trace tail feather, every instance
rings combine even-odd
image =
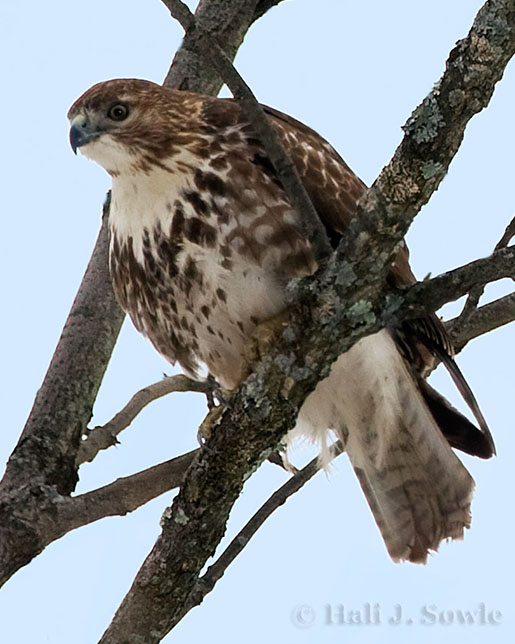
[[[301,411],[301,424],[311,427],[311,437],[323,439],[328,426],[341,438],[392,559],[424,563],[430,550],[437,550],[443,539],[462,539],[465,528],[470,526],[470,506],[474,485],[473,479],[454,453],[438,426],[424,399],[417,382],[409,370],[388,331],[382,331],[361,341],[334,363],[331,373],[307,399]]]

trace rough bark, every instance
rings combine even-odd
[[[200,27],[208,33],[213,35],[222,46],[228,58],[232,60],[243,41],[245,35],[252,23],[263,15],[270,8],[278,4],[281,0],[272,1],[242,0],[238,2],[223,0],[201,0],[195,13],[196,19]],[[192,36],[187,33],[183,43],[174,58],[172,64],[163,84],[175,88],[208,94],[217,95],[223,83],[220,76],[191,45]],[[164,5],[169,6],[165,0]]]

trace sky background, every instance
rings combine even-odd
[[[512,324],[472,343],[458,359],[494,432],[499,456],[487,462],[464,457],[478,485],[473,504],[473,527],[462,542],[446,545],[424,566],[391,564],[367,505],[344,455],[327,476],[321,473],[267,522],[200,607],[193,610],[164,641],[182,644],[205,640],[257,643],[263,640],[326,644],[337,642],[449,642],[464,638],[471,644],[512,642],[515,634],[513,520],[513,352],[515,329]],[[183,34],[159,0],[90,0],[87,4],[27,1],[0,4],[0,57],[2,73],[2,189],[0,193],[3,232],[0,271],[3,306],[1,319],[0,452],[2,467],[14,447],[50,359],[94,244],[109,178],[100,167],[70,152],[66,113],[72,101],[93,83],[115,77],[141,77],[161,83]],[[406,0],[286,0],[252,27],[237,57],[236,65],[261,101],[293,115],[327,137],[364,181],[371,183],[393,153],[402,136],[401,125],[441,75],[449,49],[468,32],[481,0],[435,0],[427,4]],[[172,497],[170,492],[127,517],[106,519],[65,536],[22,570],[0,591],[0,640],[12,644],[94,644],[99,639],[158,534],[160,516]],[[490,253],[513,214],[515,68],[511,65],[486,111],[473,119],[447,178],[413,225],[408,238],[414,269],[419,278],[444,271]],[[80,493],[195,448],[196,429],[206,410],[201,395],[178,393],[151,405],[121,437],[121,444],[80,469]],[[140,388],[173,371],[126,322],[98,398],[92,426],[104,423]],[[287,476],[278,468],[266,463],[247,485],[232,514],[227,535],[233,535]],[[438,621],[481,608],[496,612],[498,624],[446,625]],[[377,605],[378,624],[338,624],[341,608],[358,611],[368,604]],[[460,404],[444,373],[437,372],[432,380],[440,390]],[[398,604],[413,624],[389,624]],[[487,289],[488,299],[505,294],[510,286],[500,283]],[[308,458],[308,452],[299,452],[297,463]],[[336,623],[327,624],[328,609]],[[455,304],[444,312],[454,316]]]

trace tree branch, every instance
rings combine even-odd
[[[405,134],[392,159],[362,199],[348,232],[338,250],[337,262],[350,262],[361,256],[370,258],[361,266],[364,272],[383,280],[397,247],[404,237],[413,219],[437,188],[447,172],[450,164],[461,144],[466,126],[470,119],[488,104],[496,84],[502,77],[505,68],[515,49],[514,35],[515,13],[513,0],[488,0],[480,10],[467,37],[458,42],[448,57],[445,72],[434,88],[412,114],[403,128]]]
[[[445,73],[438,86],[414,113],[405,128],[405,136],[394,157],[365,196],[359,210],[364,221],[355,220],[349,237],[343,240],[337,256],[321,274],[303,281],[297,290],[301,300],[295,308],[295,316],[273,353],[264,358],[234,396],[197,460],[189,469],[179,493],[162,520],[163,531],[139,572],[130,590],[101,640],[102,644],[141,642],[156,644],[181,619],[189,597],[198,582],[201,570],[223,536],[227,519],[245,479],[278,444],[283,435],[293,426],[300,406],[319,379],[327,375],[330,363],[360,338],[381,328],[386,302],[382,295],[383,283],[391,258],[413,218],[439,184],[460,144],[467,121],[488,103],[494,88],[515,49],[515,0],[489,0],[480,11],[468,36],[451,52]]]
[[[459,316],[446,322],[446,326],[450,335],[454,347],[457,353],[461,351],[469,341],[515,320],[515,293],[512,293],[474,310],[465,321]]]
[[[190,596],[184,608],[184,615],[202,602],[205,596],[213,590],[216,584],[223,576],[229,566],[248,544],[250,540],[267,519],[293,495],[301,489],[321,468],[317,457],[284,483],[279,489],[274,492],[252,517],[231,542],[215,563],[211,565],[203,576],[199,579]],[[333,460],[344,451],[343,445],[338,441],[333,447]]]
[[[465,326],[469,318],[477,309],[480,300],[484,292],[485,285],[477,285],[471,289],[460,316],[460,324]],[[503,235],[493,250],[499,250],[508,246],[509,243],[515,234],[515,218],[513,218],[506,228]]]
[[[475,288],[503,278],[515,278],[515,247],[497,249],[490,257],[477,260],[433,278],[418,283],[408,289],[398,310],[402,318],[407,317],[419,317],[429,312],[436,311],[445,304],[456,300]]]
[[[65,325],[59,342],[20,439],[9,461],[1,489],[17,488],[42,484],[54,486],[60,494],[68,494],[74,489],[77,479],[76,454],[80,444],[82,434],[92,414],[92,408],[110,356],[120,330],[124,315],[116,302],[108,274],[108,246],[107,217],[108,201],[106,201],[102,226],[94,251]]]
[[[211,384],[207,381],[196,381],[180,374],[175,376],[165,378],[142,389],[132,396],[129,402],[109,421],[105,425],[96,427],[87,431],[87,439],[82,441],[77,457],[77,463],[91,462],[100,451],[118,444],[117,436],[130,425],[136,416],[151,402],[170,393],[177,392],[198,392],[207,394],[211,392]]]
[[[57,519],[52,540],[59,538],[71,530],[78,528],[109,516],[120,516],[125,515],[164,493],[180,486],[188,468],[199,453],[197,449],[132,475],[120,478],[107,485],[76,497],[69,497],[63,500],[57,507]]]
[[[515,236],[515,216],[507,226],[500,240],[496,245],[495,250],[499,250],[499,249],[507,247],[511,241]]]
[[[215,35],[219,43],[223,43],[225,53],[231,61],[243,41],[245,35],[251,25],[273,6],[279,4],[280,0],[273,1],[269,0],[260,1],[256,0],[200,0],[195,13],[196,20],[200,28],[206,33]],[[214,95],[218,94],[223,82],[221,77],[213,67],[205,64],[205,60],[201,53],[197,52],[191,43],[195,36],[187,33],[181,47],[175,56],[170,69],[164,81],[163,85],[179,89]],[[171,10],[168,2],[163,2],[167,7]]]

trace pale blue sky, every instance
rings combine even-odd
[[[269,521],[228,571],[214,592],[163,641],[184,644],[208,638],[229,643],[273,641],[326,644],[338,642],[452,642],[465,637],[469,644],[511,642],[515,633],[512,594],[515,567],[513,551],[513,350],[515,335],[512,325],[473,343],[459,358],[495,435],[499,456],[487,462],[465,458],[478,484],[473,507],[473,526],[462,543],[444,545],[425,567],[391,564],[361,492],[343,456],[330,476],[319,475]],[[92,0],[83,4],[28,1],[0,4],[3,144],[1,205],[4,233],[1,263],[3,310],[0,454],[4,463],[13,447],[44,373],[90,254],[99,226],[101,205],[110,182],[101,168],[73,154],[68,146],[66,112],[73,100],[94,82],[123,75],[161,81],[183,34],[158,0]],[[286,0],[250,30],[236,64],[261,101],[294,115],[327,137],[364,181],[372,182],[401,139],[401,125],[439,77],[450,47],[467,32],[482,0],[435,0],[431,3],[370,0]],[[167,494],[128,517],[108,519],[67,535],[15,576],[0,593],[0,640],[11,643],[94,644],[100,637],[159,531],[159,517],[172,496]],[[488,110],[474,119],[446,180],[416,221],[409,235],[413,266],[421,279],[490,253],[513,213],[515,69],[510,67]],[[121,438],[121,444],[82,469],[79,491],[87,490],[195,447],[196,428],[205,410],[201,396],[177,395],[153,404]],[[173,371],[127,323],[116,349],[95,409],[94,425],[107,421],[137,389]],[[278,468],[267,465],[249,482],[230,519],[229,534],[233,534],[286,477]],[[422,607],[435,604],[439,610],[475,610],[480,604],[503,613],[498,625],[450,626],[418,623]],[[381,625],[325,625],[325,605],[358,609],[368,602],[382,605]],[[393,626],[387,622],[395,604],[402,604],[416,622],[410,626]],[[309,628],[296,628],[290,617],[300,604],[304,620],[314,619]],[[443,392],[456,399],[443,373],[433,378]],[[489,288],[491,298],[506,293],[505,285]]]

